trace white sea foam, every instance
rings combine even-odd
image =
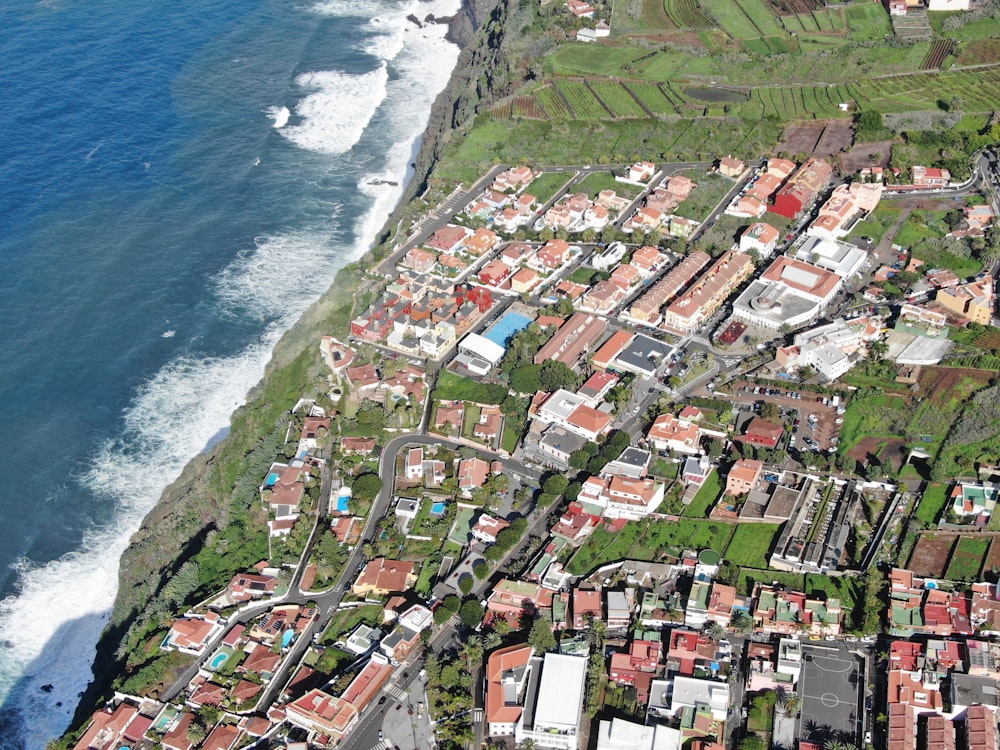
[[[363,76],[319,72],[303,75],[295,83],[311,91],[295,109],[303,124],[281,127],[281,133],[301,147],[327,154],[344,154],[360,139],[377,111],[387,158],[384,168],[359,180],[359,189],[373,200],[370,209],[357,217],[355,242],[339,243],[330,230],[297,230],[260,239],[215,280],[215,295],[223,313],[270,321],[262,335],[237,356],[222,358],[180,357],[140,388],[126,414],[123,438],[100,449],[85,480],[96,494],[109,498],[118,508],[113,525],[89,530],[80,551],[39,567],[22,566],[18,594],[0,603],[0,669],[0,702],[11,695],[25,725],[24,738],[0,737],[0,748],[40,750],[46,741],[62,732],[72,715],[78,692],[86,687],[96,643],[116,594],[118,561],[130,538],[167,484],[177,477],[186,462],[228,425],[230,413],[258,379],[279,335],[329,283],[338,265],[363,253],[403,192],[415,141],[420,137],[433,99],[446,83],[459,51],[444,39],[445,25],[430,25],[420,29],[400,22],[417,7],[414,3],[387,8],[385,2],[337,0],[316,10],[341,15],[379,16],[385,33],[364,42],[366,50],[392,66],[395,77],[390,83],[387,67]],[[420,15],[448,16],[459,10],[459,0],[419,3]],[[277,128],[279,110],[270,110]],[[398,183],[372,185],[372,179]],[[51,683],[51,694],[40,688]]]
[[[385,95],[388,73],[384,65],[369,73],[356,76],[335,71],[324,71],[302,74],[295,81],[300,89],[312,91],[296,105],[295,113],[303,119],[301,125],[287,126],[279,132],[300,147],[324,154],[337,155],[347,152],[357,143]]]
[[[267,114],[273,119],[273,127],[276,129],[280,129],[286,125],[291,115],[290,110],[286,107],[283,106],[279,107],[273,106],[267,109]]]

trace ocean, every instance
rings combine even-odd
[[[10,477],[0,484],[0,689],[0,748],[37,750],[65,729],[89,680],[95,645],[115,596],[119,557],[142,518],[189,459],[224,434],[230,414],[261,375],[275,341],[330,284],[339,266],[362,255],[398,201],[433,100],[446,83],[459,54],[442,24],[417,24],[406,17],[450,16],[459,10],[459,0],[333,0],[295,3],[272,0],[101,2],[13,0],[0,10],[0,235],[0,425]]]

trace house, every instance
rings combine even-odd
[[[423,447],[412,448],[407,451],[404,469],[404,476],[407,481],[414,481],[418,482],[423,480],[423,466],[424,460]]]
[[[430,247],[452,255],[462,248],[467,236],[471,234],[471,231],[463,227],[452,225],[447,225],[436,231],[426,243]]]
[[[229,597],[233,602],[242,602],[273,595],[277,584],[277,577],[245,573],[237,573],[227,586]]]
[[[496,543],[498,534],[505,529],[510,527],[510,524],[505,520],[483,513],[471,529],[472,535],[478,540],[486,544],[492,544]]]
[[[769,224],[762,222],[756,222],[749,226],[740,237],[739,244],[740,251],[748,254],[752,251],[756,251],[761,258],[769,258],[773,253],[780,235],[777,229]]]
[[[601,592],[596,590],[574,589],[572,596],[573,629],[580,630],[589,627],[590,621],[603,621],[603,605]]]
[[[452,401],[448,402],[441,402],[438,407],[435,417],[435,429],[451,429],[456,435],[461,432],[463,425],[465,413],[464,402],[460,401]]]
[[[479,282],[487,286],[498,287],[511,275],[512,268],[497,258],[487,264],[479,271],[478,278]]]
[[[974,519],[976,525],[986,526],[995,510],[1000,490],[1000,486],[989,482],[981,483],[958,482],[951,492],[951,509],[954,514],[961,517]]]
[[[746,165],[742,160],[734,158],[731,156],[727,156],[720,159],[719,166],[719,173],[727,177],[736,178],[740,177],[746,169]]]
[[[485,719],[487,726],[487,735],[491,737],[512,736],[523,712],[526,688],[531,671],[530,667],[534,650],[531,646],[515,645],[495,650],[491,653],[487,662]]]
[[[427,273],[431,271],[437,262],[437,254],[424,249],[415,247],[409,250],[404,256],[401,261],[401,265],[410,268],[419,273]]]
[[[738,196],[727,208],[725,212],[726,214],[742,218],[759,218],[766,212],[767,208],[766,204],[758,197],[753,194],[745,193]]]
[[[701,431],[697,425],[689,421],[679,419],[672,414],[665,414],[657,417],[646,436],[647,441],[656,451],[669,451],[692,455],[702,452],[700,442]]]
[[[596,10],[593,6],[583,0],[566,0],[566,5],[570,12],[578,18],[593,18]]]
[[[415,563],[408,561],[397,561],[379,557],[369,562],[353,585],[352,590],[356,596],[384,596],[394,592],[403,592],[408,590],[416,583],[417,577],[414,571]]]
[[[495,177],[491,189],[500,192],[514,191],[527,186],[534,180],[535,176],[532,170],[526,166],[521,166],[511,168],[502,172]]]
[[[358,724],[359,712],[349,701],[333,696],[318,689],[314,689],[286,705],[286,717],[289,723],[320,735],[324,735],[338,741],[351,731]]]
[[[565,263],[569,256],[570,246],[565,240],[558,239],[554,239],[549,241],[536,253],[531,262],[536,266],[536,270],[547,271],[557,270]]]
[[[660,268],[666,260],[667,256],[660,252],[657,248],[650,246],[643,246],[633,252],[631,264],[640,271],[641,274],[647,276]]]
[[[801,214],[805,208],[813,203],[818,195],[827,185],[832,175],[832,167],[828,162],[811,156],[788,180],[786,184],[776,193],[772,210],[773,212],[791,219]]]
[[[638,162],[630,166],[628,174],[628,180],[634,182],[646,182],[655,174],[656,168],[654,164],[649,162]]]
[[[928,168],[920,165],[912,166],[911,171],[914,185],[916,186],[932,188],[937,187],[947,187],[951,179],[950,171],[946,169],[932,168]],[[963,0],[967,6],[967,0]]]
[[[624,653],[620,652],[612,654],[609,671],[611,680],[617,684],[636,688],[639,700],[644,704],[648,701],[649,691],[652,680],[659,667],[661,652],[661,645],[660,641],[641,640],[637,639],[631,643],[629,651]]]
[[[769,448],[775,448],[784,431],[782,426],[767,421],[758,417],[754,417],[749,423],[743,438],[744,442]]]
[[[673,679],[673,691],[671,699],[670,712],[677,717],[686,708],[694,709],[700,706],[707,706],[710,710],[714,719],[718,721],[725,721],[728,717],[730,705],[730,693],[728,683],[707,679],[701,679],[679,675]]]
[[[755,486],[763,471],[763,461],[752,459],[742,458],[736,462],[730,470],[727,478],[725,495],[738,496],[748,494]]]
[[[687,484],[702,485],[712,470],[712,465],[708,456],[704,455],[690,457],[685,460],[680,473],[682,480]]]
[[[520,619],[529,614],[533,616],[537,613],[551,608],[553,592],[543,587],[538,583],[504,578],[494,586],[487,599],[487,610],[495,616],[503,617],[513,624],[519,624]]]
[[[232,750],[241,738],[243,733],[241,729],[235,725],[223,724],[219,724],[212,730],[201,745],[201,750]]]
[[[484,460],[477,458],[459,460],[456,473],[459,489],[466,498],[471,497],[474,490],[483,487],[490,472],[489,464]]]
[[[994,303],[994,287],[993,278],[989,273],[969,283],[949,288],[938,289],[934,300],[947,310],[968,318],[970,322],[977,323],[981,325],[989,325],[992,318]]]
[[[167,750],[191,750],[195,743],[188,738],[188,732],[195,717],[194,713],[185,711],[177,722],[164,735],[161,741],[161,745]]]
[[[494,443],[499,437],[503,429],[504,423],[504,416],[498,407],[484,406],[481,411],[480,420],[473,426],[473,436],[489,443]]]
[[[592,364],[597,368],[602,370],[608,368],[617,357],[633,340],[635,335],[627,331],[619,330],[614,333],[608,340],[604,342],[591,358]]]
[[[394,669],[385,657],[379,654],[374,654],[364,667],[351,682],[341,695],[342,699],[347,701],[355,707],[358,712],[363,712],[378,695],[392,676]]]
[[[222,629],[218,614],[210,612],[204,615],[181,618],[174,621],[167,635],[161,643],[160,648],[164,650],[176,650],[184,653],[198,656],[203,653],[207,645]]]
[[[354,455],[367,456],[374,452],[376,444],[376,438],[344,437],[341,442],[341,452],[345,455]]]
[[[130,725],[134,723],[138,716],[138,708],[130,703],[122,702],[114,707],[108,705],[92,714],[90,725],[74,746],[72,750],[117,750],[127,732]],[[139,732],[135,739],[141,739],[143,732]]]
[[[522,268],[512,275],[510,280],[512,292],[521,294],[529,292],[537,286],[542,279],[538,272],[530,268]]]
[[[711,262],[711,257],[702,251],[696,250],[687,255],[672,269],[634,302],[629,311],[629,316],[641,322],[656,326],[662,319],[661,309],[687,287],[703,268]]]

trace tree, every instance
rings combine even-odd
[[[770,402],[765,402],[761,404],[760,415],[764,420],[773,420],[778,418],[780,412],[777,404]]]
[[[456,595],[452,594],[445,597],[442,601],[442,607],[453,614],[458,612],[461,606],[461,600]]]
[[[768,750],[762,738],[754,734],[750,734],[742,739],[738,747],[738,750]]]
[[[482,605],[477,600],[468,600],[462,604],[459,614],[459,618],[464,625],[469,628],[474,628],[481,622],[484,612]]]
[[[473,573],[478,580],[485,580],[489,575],[491,567],[482,561],[477,561],[473,566]]]
[[[532,624],[528,637],[528,643],[539,653],[555,650],[557,643],[551,626],[547,621],[542,618],[537,618]]]
[[[705,635],[712,641],[719,641],[725,638],[726,634],[726,628],[718,622],[711,621],[705,626],[704,631]]]
[[[740,635],[745,635],[753,630],[754,625],[752,616],[746,610],[737,610],[733,615],[731,619],[731,626],[736,633]]]
[[[373,501],[382,490],[382,482],[378,475],[371,473],[365,473],[356,478],[352,485],[352,495],[356,498],[367,501]]]
[[[561,496],[569,485],[569,481],[563,474],[552,474],[544,480],[542,486],[543,492],[556,496]]]
[[[463,595],[468,596],[471,592],[474,585],[474,581],[473,577],[467,574],[463,574],[458,581],[458,587]]]

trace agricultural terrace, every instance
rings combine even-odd
[[[840,437],[840,450],[866,466],[874,461],[898,473],[910,449],[918,446],[933,456],[937,455],[970,398],[985,386],[995,374],[987,370],[946,367],[922,367],[915,391],[908,385],[896,383],[894,370],[886,363],[874,362],[865,364],[846,376],[844,381],[859,388],[852,397],[847,407]]]
[[[936,532],[925,532],[920,535],[907,564],[908,568],[918,575],[958,581],[997,580],[1000,569],[1000,537],[994,534],[965,535],[958,533]]]

